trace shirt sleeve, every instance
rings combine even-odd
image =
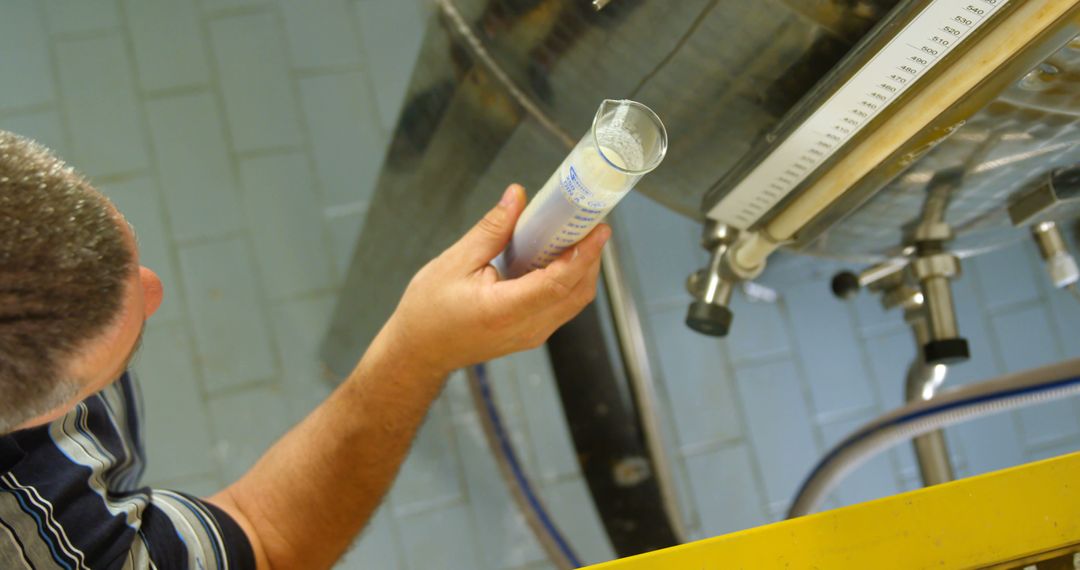
[[[169,568],[190,568],[228,570],[256,570],[253,550],[245,533],[228,514],[211,504],[186,494],[165,490],[150,490],[150,501],[143,515],[139,534],[129,556],[133,568],[155,568],[162,570]]]

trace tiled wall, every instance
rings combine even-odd
[[[158,271],[166,285],[166,303],[151,321],[136,368],[142,377],[148,411],[149,483],[208,495],[244,471],[268,445],[330,392],[315,355],[363,217],[431,7],[423,0],[6,0],[0,10],[0,125],[51,145],[111,195],[137,228],[144,263]],[[764,279],[783,293],[777,304],[754,303],[737,296],[735,333],[723,342],[694,335],[681,324],[686,302],[681,282],[703,262],[694,225],[635,195],[619,208],[623,243],[631,250],[635,285],[643,299],[684,511],[695,537],[725,532],[777,519],[802,476],[828,445],[880,411],[899,404],[904,370],[914,348],[897,315],[884,313],[867,296],[845,305],[828,296],[827,281],[835,267],[794,258],[779,261]],[[387,502],[342,567],[401,570],[550,568],[512,505],[480,436],[479,422],[461,378],[455,376],[433,409]],[[976,360],[957,369],[950,382],[966,382],[1080,354],[1080,304],[1047,286],[1030,245],[1023,243],[970,263],[957,291],[964,333],[972,340]],[[587,561],[612,557],[580,476],[543,350],[493,363],[498,399],[526,464],[558,521]],[[977,422],[948,432],[962,474],[972,474],[1080,447],[1077,402],[1069,401]],[[916,486],[913,455],[904,447],[863,466],[835,495],[834,506]]]

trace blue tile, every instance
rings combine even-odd
[[[883,410],[891,410],[904,404],[905,385],[908,368],[917,354],[913,335],[907,330],[902,329],[889,334],[875,337],[864,341],[867,353],[870,357],[871,371],[877,385]]]
[[[376,113],[369,93],[360,73],[345,73],[306,78],[300,82],[304,113],[309,129],[317,173],[323,190],[324,206],[337,206],[368,201],[372,196],[389,140],[378,125]]]
[[[685,307],[673,307],[651,311],[648,317],[663,387],[672,404],[674,421],[680,447],[685,449],[713,442],[737,439],[742,433],[729,365],[724,355],[719,339],[698,334],[684,325]]]
[[[182,322],[165,322],[154,319],[148,323],[144,333],[144,340],[133,366],[141,385],[145,410],[144,421],[148,466],[145,478],[149,480],[175,479],[210,472],[216,472],[217,468],[213,453],[213,437],[209,427],[209,412],[203,400],[195,364],[195,357],[186,328]]]
[[[844,506],[863,502],[898,493],[902,491],[887,453],[883,453],[873,457],[844,478],[832,494],[839,505]],[[821,426],[826,445],[831,448],[872,418],[868,415],[860,418],[828,423]]]
[[[479,420],[474,413],[456,419],[458,449],[464,471],[469,504],[477,529],[484,529],[478,535],[478,552],[483,568],[504,568],[520,566],[535,561],[543,560],[545,556],[527,524],[523,514],[513,501],[487,444]],[[509,424],[521,423],[521,418],[511,416],[507,418]]]
[[[246,472],[272,445],[292,427],[283,394],[276,385],[262,385],[224,396],[210,398],[209,405],[216,435],[215,446],[225,479],[230,482],[234,481]]]
[[[299,144],[302,139],[284,42],[275,16],[268,11],[213,20],[210,25],[211,37],[218,64],[218,78],[225,101],[227,122],[229,126],[234,150],[240,152]]]
[[[1060,360],[1060,354],[1057,348],[1051,323],[1049,322],[1047,310],[1044,306],[1035,306],[1024,309],[1016,310],[994,315],[991,319],[996,336],[1001,357],[1007,372],[1016,372],[1053,363]]]
[[[116,0],[46,0],[45,5],[52,33],[59,34],[86,32],[119,27],[120,23]]]
[[[274,336],[281,360],[282,372],[282,386],[292,418],[298,422],[329,396],[337,379],[328,378],[318,355],[319,345],[326,332],[336,299],[332,293],[316,297],[280,303],[271,309]]]
[[[826,282],[810,281],[784,290],[783,296],[790,315],[791,331],[795,341],[796,352],[801,359],[814,406],[819,418],[874,406],[874,400],[859,344],[854,333],[852,319],[848,307],[832,295]]]
[[[132,40],[140,85],[146,90],[159,90],[184,86],[206,84],[209,80],[209,67],[197,10],[193,0],[125,0],[125,11]]]
[[[969,361],[950,367],[947,385],[961,385],[979,381],[988,380],[1001,373],[998,364],[1000,358],[990,339],[990,323],[986,308],[980,304],[974,290],[975,278],[968,274],[953,282],[953,291],[960,334],[968,340],[972,357]]]
[[[1074,440],[1063,442],[1050,447],[1042,448],[1028,452],[1027,461],[1038,461],[1052,458],[1067,454],[1074,453],[1080,450],[1080,441]]]
[[[1016,372],[1060,361],[1060,354],[1057,349],[1053,331],[1045,306],[1036,306],[1027,309],[996,315],[992,320],[1002,358],[1008,372]],[[1027,446],[1041,445],[1080,435],[1080,426],[1073,401],[1069,399],[1051,402],[1020,410],[1016,413],[1024,432],[1024,440]]]
[[[122,35],[115,34],[85,39],[60,41],[56,45],[60,82],[72,139],[72,163],[78,169],[92,176],[144,170],[149,163],[139,112],[139,104]]]
[[[633,192],[620,203],[613,216],[613,224],[616,229],[618,242],[629,270],[636,274],[641,297],[651,304],[658,301],[679,300],[688,304],[691,299],[685,288],[686,277],[707,263],[706,253],[698,244],[701,228],[699,223],[688,219],[667,209],[641,194]]]
[[[373,518],[364,529],[356,545],[347,552],[343,558],[334,568],[341,570],[366,570],[370,569],[389,570],[402,570],[403,564],[398,549],[398,543],[394,521],[384,506],[378,510]]]
[[[317,206],[307,156],[299,153],[244,159],[240,164],[241,179],[244,190],[242,202],[246,213],[249,232],[252,236],[264,290],[271,300],[327,288],[333,284],[333,271],[322,226],[322,217]]]
[[[880,300],[880,295],[863,291],[853,300],[848,302],[854,307],[858,325],[865,335],[872,334],[880,330],[903,326],[903,319],[902,310],[898,308],[886,310]]]
[[[440,401],[430,411],[396,480],[390,496],[395,515],[400,517],[408,514],[441,507],[463,500],[462,483],[459,475],[460,471],[454,445],[454,428],[447,406]]]
[[[469,519],[470,513],[463,504],[403,518],[397,521],[408,570],[430,570],[435,568],[449,570],[473,570],[480,568],[477,557],[475,534]]]
[[[182,318],[184,311],[184,301],[178,289],[180,285],[174,265],[171,245],[163,223],[164,215],[159,193],[153,178],[142,177],[105,184],[98,189],[109,197],[124,216],[135,228],[138,246],[140,264],[153,270],[160,278],[166,290],[162,303],[154,317],[160,320],[171,320]]]
[[[240,201],[216,104],[209,94],[199,93],[154,100],[147,103],[148,118],[157,158],[159,175],[174,238],[178,240],[188,240],[238,230],[244,226]]]
[[[355,65],[360,62],[360,49],[346,0],[318,0],[301,3],[283,0],[278,3],[283,13],[293,65],[300,68],[313,67]]]
[[[750,455],[744,444],[689,457],[686,461],[691,486],[702,524],[701,534],[706,537],[715,536],[763,524],[768,522],[762,510],[763,502],[758,490]]]
[[[199,357],[207,387],[210,391],[276,376],[277,369],[268,334],[268,324],[257,297],[256,277],[250,261],[250,250],[243,240],[239,238],[180,247],[180,260],[190,314],[196,336]]]
[[[69,147],[64,129],[59,113],[53,109],[48,111],[32,112],[14,115],[10,115],[0,118],[0,129],[7,130],[31,139],[49,148],[58,156],[65,161],[69,158]]]
[[[1044,274],[1039,279],[1042,292],[1042,298],[1049,311],[1055,334],[1061,346],[1064,358],[1075,358],[1080,357],[1080,301],[1067,291],[1054,288],[1048,277]],[[1080,249],[1075,242],[1067,237],[1073,255],[1080,255]],[[1067,236],[1077,233],[1069,232]]]
[[[427,16],[417,3],[409,1],[387,2],[376,0],[360,0],[355,3],[361,40],[376,88],[376,99],[380,112],[383,127],[389,131],[395,124],[417,58],[424,34]]]
[[[780,303],[784,302],[782,296],[777,303],[750,301],[740,290],[736,290],[732,298],[731,308],[735,316],[730,333],[725,339],[733,363],[773,357],[787,353],[791,349],[788,333],[789,325],[782,312]]]
[[[738,389],[748,425],[748,436],[763,478],[766,495],[770,504],[789,505],[798,485],[817,461],[820,451],[815,441],[809,412],[795,368],[789,360],[737,368]]]
[[[50,60],[48,38],[42,20],[38,2],[34,0],[13,0],[4,3],[5,18],[0,18],[0,52],[6,55],[0,59],[0,77],[19,79],[6,81],[0,92],[0,110],[50,103],[55,99],[52,64]]]
[[[964,476],[980,474],[1017,465],[1023,462],[1025,455],[1018,431],[1016,420],[1012,413],[1000,413],[955,426],[947,429],[947,437],[949,441],[957,441],[964,449],[967,462],[966,469],[959,471]]]
[[[595,564],[613,559],[615,555],[597,513],[591,496],[583,480],[577,478],[544,485],[541,494],[556,525],[564,535],[568,537],[575,552],[586,564]]]
[[[977,257],[972,261],[965,263],[977,278],[987,307],[992,309],[1001,306],[1035,300],[1038,296],[1039,289],[1035,279],[1042,276],[1036,273],[1032,257],[1032,246],[1028,240],[1023,240],[1003,248]]]

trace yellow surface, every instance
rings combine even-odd
[[[759,527],[693,543],[588,567],[592,570],[620,570],[800,569],[857,568],[861,569],[978,568],[1080,543],[1080,452],[818,514]]]

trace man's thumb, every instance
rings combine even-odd
[[[497,205],[492,209],[460,240],[456,246],[470,263],[478,265],[486,264],[502,251],[509,241],[518,218],[522,212],[525,200],[524,190],[519,184],[512,184],[506,190]]]

